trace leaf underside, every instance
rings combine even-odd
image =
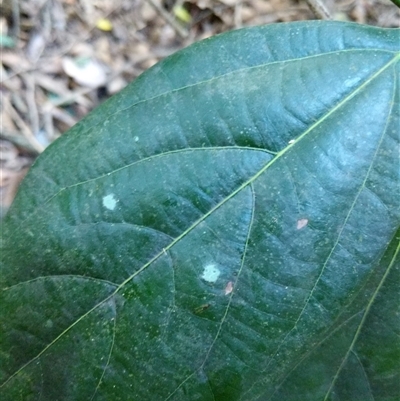
[[[399,246],[400,232],[399,189],[399,31],[346,23],[312,21],[243,29],[202,41],[160,62],[55,142],[34,164],[2,226],[0,370],[2,400],[198,400],[202,401],[299,400],[398,400],[400,395]]]

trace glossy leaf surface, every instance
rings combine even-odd
[[[399,72],[400,58],[399,31],[335,22],[299,22],[239,30],[200,42],[162,61],[98,109],[52,145],[35,163],[2,227],[1,270],[1,400],[190,400],[211,401],[398,400],[400,379],[399,268]]]

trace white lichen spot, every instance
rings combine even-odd
[[[114,194],[111,194],[104,196],[102,201],[104,207],[110,210],[114,210],[118,201],[115,197],[115,195]]]
[[[213,264],[209,264],[204,267],[204,269],[201,278],[208,282],[213,283],[215,283],[217,280],[220,274],[220,270]]]
[[[308,219],[302,218],[304,219],[299,219],[297,222],[297,229],[299,230],[305,227],[308,223]]]

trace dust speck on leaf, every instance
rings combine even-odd
[[[299,230],[305,227],[308,223],[308,219],[302,218],[304,219],[299,219],[297,222],[297,229]]]

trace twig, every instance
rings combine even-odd
[[[64,110],[60,108],[56,107],[52,107],[49,111],[51,116],[56,119],[62,122],[70,127],[74,126],[77,122],[78,121],[74,118]]]
[[[50,108],[45,107],[44,110],[43,114],[43,118],[45,130],[50,141],[54,141],[55,137],[53,118],[52,113]]]
[[[242,27],[242,1],[238,1],[235,6],[234,9],[234,24],[235,28],[239,28]]]
[[[323,0],[306,0],[307,3],[309,7],[314,13],[318,18],[325,20],[330,20],[333,18],[323,2]]]
[[[30,142],[23,136],[15,132],[9,131],[3,129],[0,133],[0,139],[3,139],[8,141],[20,148],[24,149],[29,153],[35,156],[39,154],[38,150],[32,146]]]
[[[12,0],[12,8],[13,28],[13,36],[17,39],[19,38],[20,32],[20,15],[19,4],[19,0]]]
[[[30,144],[33,149],[40,153],[44,150],[44,146],[37,140],[29,128],[18,113],[14,108],[9,100],[3,97],[3,103],[5,108],[8,108],[9,115],[10,115],[27,140]]]
[[[28,74],[23,74],[23,78],[25,82],[27,90],[27,94],[26,97],[28,109],[30,123],[32,128],[30,132],[37,133],[39,130],[39,118],[38,111],[36,106],[35,91],[35,85],[34,78]]]
[[[83,96],[78,93],[70,91],[62,84],[61,85],[59,81],[55,81],[42,74],[35,74],[35,82],[37,86],[42,88],[46,90],[47,92],[51,92],[57,95],[62,104],[67,103],[70,98],[75,102],[85,107],[91,107],[91,102]],[[55,104],[55,101],[50,103]],[[68,102],[70,103],[73,101]]]
[[[35,57],[35,65],[38,60],[39,60],[47,45],[51,36],[52,23],[51,20],[52,20],[51,15],[51,9],[52,5],[50,4],[49,0],[46,0],[46,2],[44,5],[42,16],[43,20],[43,27],[42,32],[41,32],[44,38],[44,45],[40,47],[40,51],[38,53]]]
[[[51,101],[51,104],[56,107],[66,105],[68,105],[75,102],[82,105],[86,107],[89,107],[91,103],[89,101],[87,102],[83,102],[78,99],[81,98],[81,97],[91,93],[93,91],[97,89],[97,87],[93,88],[82,87],[75,91],[76,92],[71,92],[67,94],[67,95]]]
[[[154,0],[146,0],[161,16],[161,17],[165,19],[166,22],[172,26],[172,27],[182,39],[186,39],[189,35],[189,34],[186,29],[185,29],[176,22],[174,18],[159,4]]]

